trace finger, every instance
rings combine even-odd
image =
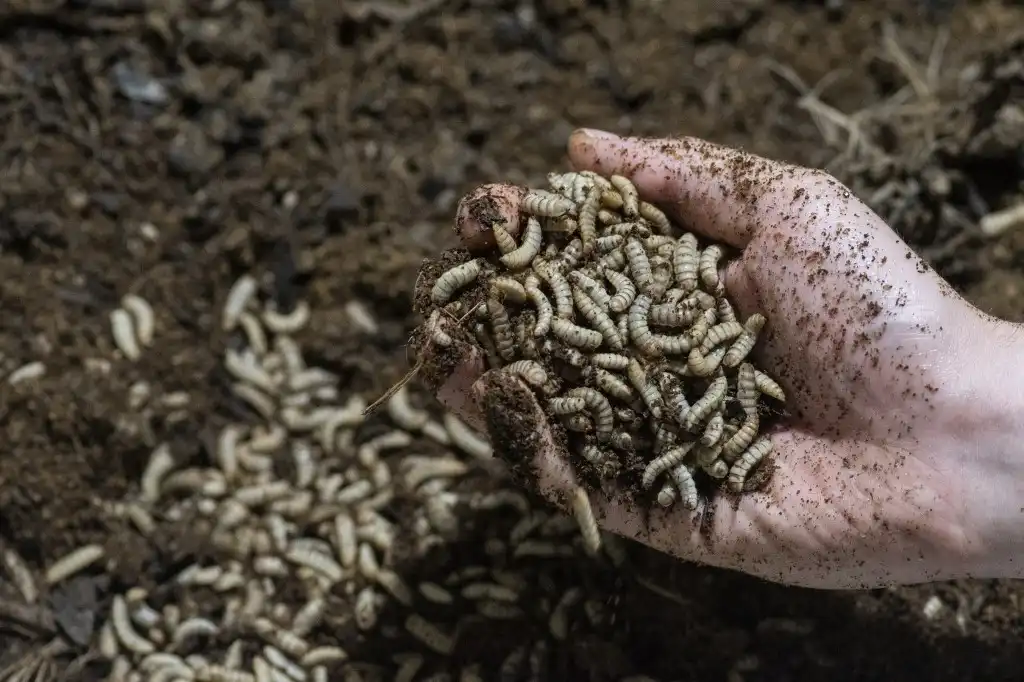
[[[807,197],[800,192],[812,175],[830,178],[826,174],[778,162],[695,138],[664,139],[619,137],[609,133],[584,129],[575,132],[569,140],[569,155],[574,167],[590,169],[605,175],[617,174],[629,177],[646,200],[664,205],[678,221],[711,239],[742,248],[750,241],[761,225],[782,222],[797,206],[804,207]],[[831,190],[837,198],[839,189]],[[833,180],[832,184],[843,187]]]
[[[467,332],[449,317],[440,311],[436,311],[413,335],[410,345],[418,360],[419,372],[425,384],[445,407],[478,430],[485,431],[485,425],[481,409],[472,388],[474,384],[485,371],[486,365],[483,352],[468,336]]]
[[[514,237],[519,234],[519,208],[526,189],[514,185],[498,184],[486,184],[475,189],[460,200],[456,214],[455,229],[465,247],[474,254],[497,248],[491,226],[499,224]]]

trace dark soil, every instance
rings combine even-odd
[[[0,102],[6,139],[0,147],[0,377],[32,360],[46,363],[46,378],[0,389],[0,533],[37,568],[86,541],[114,543],[127,571],[150,558],[102,520],[101,502],[116,500],[137,477],[153,445],[167,439],[182,458],[194,454],[196,438],[239,410],[220,371],[219,311],[231,282],[257,264],[274,274],[272,291],[284,309],[300,294],[314,307],[313,322],[300,339],[310,360],[340,373],[372,399],[406,371],[413,284],[422,258],[456,245],[450,222],[459,196],[485,181],[542,184],[546,172],[561,166],[567,133],[581,125],[652,135],[691,134],[803,164],[827,166],[865,198],[979,307],[1005,317],[1024,321],[1024,231],[986,240],[976,230],[977,219],[1024,195],[1023,116],[1024,7],[1009,1],[956,2],[823,3],[776,0],[605,3],[450,0],[419,5],[254,0],[146,3],[129,0],[13,0],[0,9]],[[717,571],[665,566],[652,557],[651,575],[689,600],[685,609],[638,587],[626,589],[618,603],[626,657],[667,678],[748,680],[1017,679],[1024,649],[1020,586],[1012,582],[974,582],[853,594],[821,593],[777,587]],[[134,364],[114,354],[107,315],[128,291],[142,294],[157,312],[157,342]],[[866,142],[846,154],[848,133],[820,114],[818,128],[801,102],[801,81],[834,110],[852,116]],[[343,305],[357,298],[382,321],[371,344],[349,324]],[[921,618],[921,606],[935,592],[950,607],[931,622]],[[941,32],[949,31],[942,62],[928,74],[929,53]],[[151,397],[138,409],[129,408],[129,387],[146,381]],[[186,408],[164,406],[162,395],[189,389]]]

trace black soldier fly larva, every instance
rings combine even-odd
[[[437,313],[458,320],[482,309],[485,319],[469,319],[462,325],[471,333],[476,326],[488,367],[505,367],[536,394],[541,405],[563,429],[569,450],[592,484],[612,476],[636,494],[694,509],[698,490],[722,489],[739,492],[770,451],[761,433],[769,402],[785,403],[785,391],[773,377],[752,363],[752,352],[769,321],[761,313],[745,311],[741,317],[728,295],[724,272],[734,254],[727,245],[713,243],[681,228],[659,208],[643,200],[630,178],[575,171],[548,174],[548,187],[520,190],[520,216],[494,228],[492,253],[477,253],[429,283],[433,304],[424,314]],[[625,456],[641,457],[646,467],[623,466]]]

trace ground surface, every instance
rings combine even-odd
[[[137,479],[153,444],[166,439],[184,451],[232,408],[219,361],[218,314],[231,282],[257,264],[276,273],[278,300],[304,296],[315,317],[301,338],[309,358],[340,373],[371,399],[405,371],[411,289],[421,257],[456,243],[449,224],[457,197],[482,181],[538,182],[561,163],[565,138],[579,124],[645,134],[692,134],[805,164],[828,166],[877,208],[974,303],[995,314],[1024,321],[1024,230],[995,239],[978,235],[977,220],[1024,195],[1024,109],[1024,56],[1024,9],[997,2],[852,2],[831,14],[814,2],[755,0],[707,3],[655,0],[610,3],[426,0],[421,4],[254,0],[191,2],[13,0],[0,9],[0,105],[6,138],[0,148],[0,377],[36,359],[46,363],[46,377],[17,387],[0,384],[0,535],[37,568],[86,541],[104,542],[121,557],[117,570],[129,574],[150,565],[150,550],[124,529],[102,521],[101,500],[117,500]],[[624,657],[667,679],[785,680],[1012,679],[1024,658],[1024,614],[1017,583],[970,583],[856,594],[814,594],[693,567],[664,568],[651,556],[651,576],[683,595],[685,607],[633,586],[617,602]],[[134,365],[114,355],[107,316],[122,294],[144,295],[158,313],[159,344]],[[372,309],[383,325],[371,344],[352,332],[342,306],[356,298]],[[150,385],[152,410],[129,410],[129,387],[142,379]],[[162,406],[158,397],[183,389],[191,393],[184,410]],[[933,620],[922,617],[922,605],[934,593],[947,605]]]

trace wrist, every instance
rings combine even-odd
[[[965,511],[979,538],[979,546],[965,560],[965,576],[983,578],[1024,578],[1024,325],[988,320],[982,327],[984,342],[973,342],[968,362],[962,364],[961,381],[966,399],[960,409],[961,414],[949,420],[950,436],[959,451],[960,472],[952,472],[963,477]]]

